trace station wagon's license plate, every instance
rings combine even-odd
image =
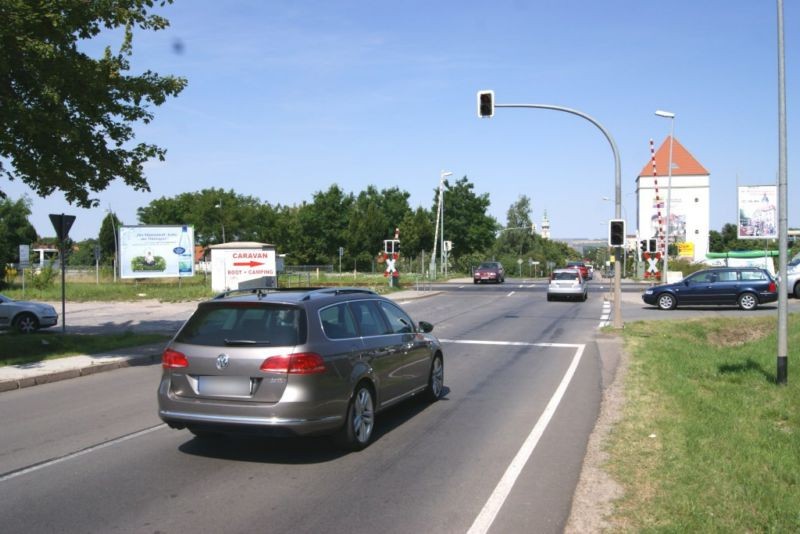
[[[217,396],[239,396],[243,397],[250,396],[251,388],[251,381],[249,377],[215,376],[200,376],[198,379],[198,390],[200,395]]]

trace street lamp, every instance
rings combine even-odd
[[[222,242],[224,243],[226,242],[225,233],[223,214],[224,212],[221,211],[220,221],[221,222],[222,236]],[[215,205],[215,208],[220,208],[220,210],[222,210],[222,200],[220,200],[218,204]]]
[[[672,168],[673,143],[674,133],[674,124],[675,114],[669,111],[657,110],[655,113],[657,116],[670,119],[671,123],[671,128],[669,149],[668,170],[667,195],[666,214],[666,220],[665,247],[663,261],[663,277],[662,282],[666,283],[668,275],[668,256],[670,239],[671,213],[671,190]]]
[[[441,170],[440,174],[439,191],[437,207],[437,213],[433,252],[431,256],[430,270],[431,276],[436,276],[436,263],[437,243],[441,241],[440,259],[442,266],[442,272],[444,272],[444,223],[443,219],[444,207],[443,199],[444,187],[444,182],[445,178],[451,176],[453,172]],[[441,223],[441,236],[438,232]]]

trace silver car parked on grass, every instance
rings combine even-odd
[[[334,434],[339,444],[350,450],[361,450],[371,442],[377,413],[415,395],[422,395],[435,402],[443,393],[443,354],[439,341],[430,333],[434,326],[425,322],[414,323],[407,313],[390,300],[368,290],[352,288],[331,289],[255,290],[228,293],[200,304],[195,312],[169,343],[162,356],[163,375],[158,390],[159,416],[172,428],[186,428],[199,437],[232,432],[243,432],[277,436]]]

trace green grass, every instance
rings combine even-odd
[[[163,334],[138,334],[131,332],[127,332],[119,334],[95,335],[63,334],[43,331],[27,335],[23,334],[7,333],[0,336],[0,366],[29,364],[51,359],[84,354],[95,354],[122,348],[144,345],[159,342],[166,342],[170,337]]]
[[[664,322],[640,322],[627,324],[623,334],[631,360],[625,387],[627,400],[622,421],[614,428],[608,446],[611,457],[608,468],[625,489],[625,496],[617,502],[612,520],[616,530],[642,532],[800,532],[800,440],[800,348],[800,318],[792,314],[789,321],[789,385],[776,385],[777,351],[777,321],[775,317]]]
[[[74,302],[107,301],[139,301],[145,299],[155,299],[162,302],[176,302],[206,299],[216,294],[211,288],[210,276],[197,275],[178,280],[174,278],[138,280],[121,279],[116,282],[109,280],[101,280],[98,284],[93,277],[67,278],[65,290],[66,300]],[[363,273],[321,274],[318,278],[315,273],[299,275],[282,275],[279,279],[280,287],[339,286],[353,286],[366,287],[381,293],[397,290],[399,288],[389,288],[387,279],[381,274]],[[44,289],[38,289],[27,284],[23,295],[21,280],[18,276],[15,282],[4,287],[0,292],[13,299],[55,302],[61,301],[61,288],[60,277],[54,284]],[[410,276],[401,278],[399,289],[415,289],[417,278]]]

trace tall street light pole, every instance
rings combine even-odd
[[[787,273],[788,221],[788,187],[787,164],[786,97],[783,9],[783,0],[777,0],[778,65],[778,128],[779,150],[778,208],[779,220],[779,273],[786,281]],[[777,373],[776,382],[780,385],[787,385],[788,375],[788,297],[786,289],[779,288],[777,366]]]
[[[222,242],[225,243],[226,241],[225,235],[224,218],[223,220],[224,215],[222,200],[220,200],[214,207],[219,208],[221,213],[220,218],[222,234]]]
[[[441,259],[442,265],[444,264],[443,227],[443,205],[444,179],[454,173],[442,170],[440,173],[439,192],[438,196],[435,233],[430,265],[429,269],[431,277],[436,277],[436,264],[437,246],[440,239],[442,240],[440,254],[442,255]],[[439,232],[441,223],[441,237]]]
[[[673,145],[674,131],[674,124],[675,114],[668,111],[658,110],[654,113],[660,117],[671,119],[671,128],[669,149],[668,170],[667,195],[666,218],[665,247],[663,261],[663,274],[662,283],[667,283],[669,247],[670,240],[671,214],[671,190],[672,168]]]

